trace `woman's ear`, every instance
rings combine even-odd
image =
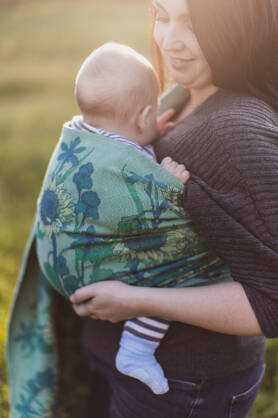
[[[151,105],[148,105],[146,106],[140,110],[138,112],[136,119],[136,126],[140,133],[142,133],[144,132],[146,128],[148,128],[151,118],[152,114],[152,110],[153,110]]]

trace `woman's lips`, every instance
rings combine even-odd
[[[170,57],[168,58],[170,66],[175,69],[181,69],[183,68],[193,61],[195,59],[184,58],[180,58]]]

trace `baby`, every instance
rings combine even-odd
[[[72,124],[73,128],[99,134],[113,139],[135,148],[149,158],[156,161],[155,153],[151,145],[160,134],[166,132],[173,124],[167,121],[167,116],[173,115],[171,112],[157,120],[159,84],[157,76],[149,61],[129,47],[113,43],[108,43],[95,50],[84,62],[77,76],[75,94],[82,115],[73,117]],[[119,350],[116,357],[116,367],[122,373],[138,379],[148,385],[154,393],[161,394],[168,391],[168,384],[161,367],[156,360],[154,353],[169,326],[167,321],[153,318],[137,318],[125,322]],[[160,164],[183,183],[187,181],[189,175],[184,166],[178,164],[168,157]]]

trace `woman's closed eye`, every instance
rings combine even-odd
[[[160,6],[153,3],[154,14],[155,16],[155,21],[166,22],[169,20],[169,17],[165,9],[164,9]]]
[[[168,16],[164,14],[158,13],[156,11],[155,16],[155,21],[165,23],[167,23],[169,20]]]
[[[193,32],[193,26],[189,17],[188,16],[184,16],[182,19],[182,23],[184,27],[185,27],[191,31]]]
[[[167,22],[169,21],[169,17],[166,11],[163,10],[159,8],[159,9],[154,7],[155,21],[166,22]]]

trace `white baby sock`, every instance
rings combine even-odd
[[[157,361],[154,354],[169,326],[168,321],[152,318],[147,318],[141,317],[125,322],[124,329],[120,342],[120,347],[116,357],[116,367],[121,373],[137,379],[146,384],[156,394],[165,394],[169,389],[168,383],[161,366]]]

